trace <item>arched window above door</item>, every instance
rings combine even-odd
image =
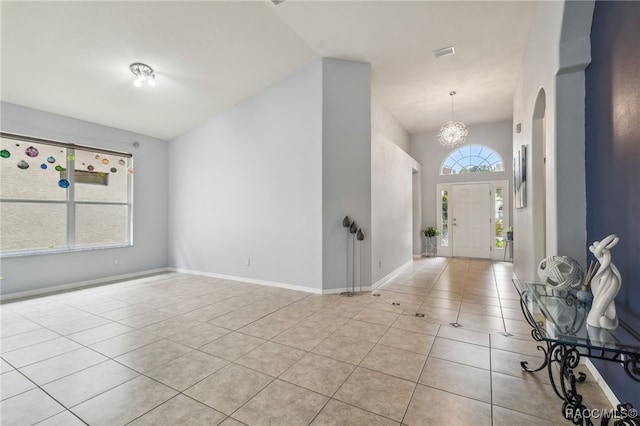
[[[486,146],[480,145],[465,145],[453,151],[443,162],[440,173],[442,175],[448,175],[468,173],[499,172],[505,171],[503,161],[500,155],[492,149]]]

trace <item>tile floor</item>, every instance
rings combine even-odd
[[[428,258],[417,260],[375,291],[348,298],[337,295],[319,295],[192,275],[167,274],[8,303],[1,305],[1,425],[243,425],[554,425],[571,424],[561,417],[561,405],[544,373],[527,374],[519,367],[522,359],[537,365],[542,360],[519,309],[518,297],[511,283],[511,264],[465,259]],[[581,387],[591,407],[608,407],[608,403],[595,382],[587,380]]]

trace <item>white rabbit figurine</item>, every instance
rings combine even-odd
[[[610,249],[616,245],[619,240],[615,234],[611,234],[601,241],[595,241],[589,248],[601,265],[598,271],[591,282],[593,297],[592,307],[588,314],[586,322],[590,326],[608,329],[615,329],[618,325],[618,319],[614,300],[621,287],[621,277],[619,272],[615,265],[611,262],[611,256]]]

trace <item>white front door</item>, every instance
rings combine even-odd
[[[450,215],[451,222],[453,257],[491,258],[491,200],[491,183],[481,183],[479,184],[452,184],[451,209]]]

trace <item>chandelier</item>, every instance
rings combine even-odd
[[[439,143],[443,146],[449,148],[453,148],[462,144],[465,142],[468,135],[468,131],[466,127],[462,122],[454,121],[453,108],[453,96],[457,94],[454,90],[450,92],[452,106],[451,121],[446,122],[440,129],[438,136]]]
[[[145,81],[148,86],[156,86],[156,78],[155,71],[150,66],[143,63],[136,62],[130,65],[130,69],[132,73],[136,78],[133,83],[135,87],[141,87]]]

